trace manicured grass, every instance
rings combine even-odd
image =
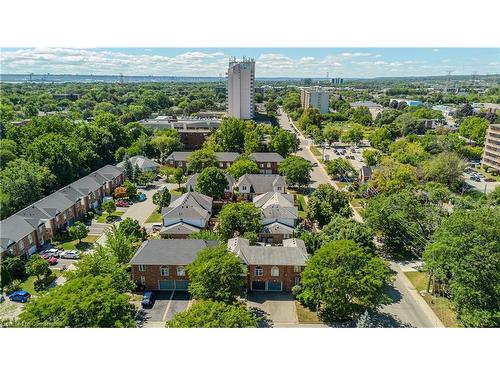
[[[21,283],[20,288],[20,289],[25,290],[31,294],[32,295],[36,295],[39,293],[35,291],[34,287],[34,283],[36,280],[36,276],[29,276]],[[52,270],[53,273],[58,277],[63,273],[59,270]]]
[[[300,218],[304,218],[306,217],[307,205],[304,195],[300,194],[297,195],[297,200],[299,204],[299,209],[298,213]]]
[[[150,215],[146,221],[146,223],[155,223],[160,222],[162,221],[161,214],[155,208],[155,211]]]
[[[90,235],[84,238],[83,238],[81,243],[80,244],[78,240],[69,240],[60,243],[64,250],[72,250],[76,249],[82,251],[86,250],[92,247],[94,243],[99,237],[97,236]]]
[[[317,157],[321,157],[322,155],[318,148],[314,146],[310,146],[309,148],[312,153]]]
[[[428,294],[423,295],[424,299],[444,325],[446,327],[458,327],[458,324],[456,316],[456,312],[451,301],[444,297],[439,297]],[[405,272],[405,274],[419,293],[426,290],[428,281],[428,273],[415,271],[413,272]]]
[[[96,221],[99,223],[107,223],[106,219],[109,215],[107,212],[103,212],[101,216],[98,217]],[[120,216],[125,212],[115,211],[111,214],[118,217],[122,217]]]
[[[169,190],[172,196],[173,195],[181,195],[183,194],[182,189],[181,187],[181,189],[177,188]]]
[[[483,174],[487,178],[491,178],[495,179],[495,180],[500,182],[500,175],[493,175],[492,173],[486,172],[483,168],[479,168],[479,172]]]
[[[318,316],[316,312],[312,311],[297,301],[295,301],[297,317],[299,324],[321,324],[323,323]]]

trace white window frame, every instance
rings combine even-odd
[[[25,247],[23,238],[19,243],[19,247],[18,245],[20,251],[23,251]]]
[[[224,167],[224,162],[219,162],[219,167],[222,168]]]
[[[298,285],[300,282],[300,278],[296,276],[294,279],[294,285]]]
[[[279,271],[279,267],[275,266],[274,265],[271,269],[271,276],[274,277],[279,277],[280,273]]]
[[[267,164],[268,169],[269,168],[271,167],[271,163],[269,161]]]
[[[294,266],[294,272],[299,273],[297,272],[301,272],[301,266]]]
[[[177,276],[185,276],[186,272],[185,274],[185,267],[183,266],[177,266],[176,268],[176,272]]]
[[[160,269],[160,275],[163,276],[169,276],[169,267],[167,266],[161,266]]]
[[[34,244],[33,243],[33,233],[32,233],[28,235],[28,240],[30,245]]]
[[[145,272],[146,268],[146,266],[142,264],[141,263],[138,267],[140,272]]]
[[[264,274],[263,269],[264,268],[260,266],[256,266],[254,272],[255,276],[263,276]]]
[[[145,276],[141,276],[140,279],[140,281],[141,285],[145,285],[146,283]]]

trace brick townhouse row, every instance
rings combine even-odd
[[[241,238],[233,238],[228,241],[228,250],[236,254],[240,259],[246,270],[244,277],[244,285],[246,290],[253,291],[290,291],[293,286],[298,284],[300,275],[304,268],[308,257],[304,242],[298,239],[283,240],[282,246],[250,246],[248,240]],[[186,291],[189,287],[189,276],[185,267],[195,260],[197,253],[203,249],[218,246],[219,242],[215,241],[183,239],[164,239],[160,240],[148,240],[143,243],[130,262],[133,280],[147,290],[160,291]]]
[[[114,189],[124,183],[124,175],[122,170],[112,165],[107,165],[43,198],[4,220],[0,224],[0,253],[3,257],[8,254],[26,258],[33,254],[56,234],[84,216],[90,210],[97,207],[105,196],[111,195]]]

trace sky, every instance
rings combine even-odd
[[[500,48],[253,48],[97,48],[93,49],[73,48],[2,48],[0,54],[0,65],[2,74],[25,74],[30,73],[115,75],[119,74],[141,76],[153,75],[160,76],[188,76],[217,77],[226,73],[229,57],[250,57],[256,59],[256,77],[322,78],[324,77],[361,78],[445,75],[450,71],[455,75],[466,74],[498,74],[500,70]]]

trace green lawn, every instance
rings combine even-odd
[[[150,215],[146,221],[146,223],[155,223],[160,222],[162,221],[161,214],[155,209],[153,213]]]
[[[483,175],[487,178],[491,178],[495,179],[495,180],[500,182],[500,175],[493,175],[492,173],[486,172],[483,168],[479,168],[480,173],[485,174]]]
[[[106,217],[110,215],[107,212],[104,212],[95,220],[99,223],[107,223],[106,218]],[[122,216],[124,212],[116,211],[114,211],[111,215],[118,216],[116,217],[121,217],[121,214]]]
[[[310,146],[309,148],[312,153],[317,157],[321,157],[322,155],[318,148],[314,146]]]
[[[33,276],[28,276],[20,285],[20,289],[25,290],[31,294],[32,295],[36,295],[39,293],[35,291],[34,287],[34,283],[37,277]],[[61,275],[62,271],[58,270],[52,270],[54,274],[58,277]]]
[[[180,190],[182,190],[182,188],[180,189],[177,188],[169,190],[172,196],[173,195],[181,195],[184,193]]]
[[[297,317],[299,324],[319,324],[323,323],[318,316],[316,312],[312,311],[308,308],[304,306],[300,303],[300,302],[296,301],[295,302]]]
[[[80,244],[78,240],[69,240],[60,243],[64,250],[72,250],[76,249],[82,251],[86,250],[92,247],[94,243],[99,237],[97,236],[90,235],[84,238],[83,238],[81,243]]]
[[[306,217],[307,205],[304,195],[300,194],[297,195],[297,200],[299,204],[298,210],[299,209],[298,213],[300,218],[304,218]]]
[[[425,294],[423,297],[424,299],[444,325],[446,327],[458,327],[458,324],[456,316],[456,312],[451,301],[444,297],[437,297],[430,294]],[[405,274],[419,293],[426,290],[428,281],[428,273],[415,271],[413,272],[405,272]]]

